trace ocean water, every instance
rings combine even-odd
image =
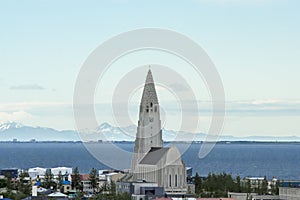
[[[187,144],[176,144],[179,150],[183,153],[182,157],[186,165],[193,168],[193,173],[197,172],[202,176],[207,176],[208,172],[220,173],[225,172],[230,173],[234,176],[239,175],[242,177],[251,176],[262,176],[266,175],[269,179],[275,176],[279,179],[288,180],[300,180],[300,144],[296,143],[232,143],[228,144],[224,143],[218,143],[210,153],[203,159],[199,159],[198,155],[201,144],[191,144],[187,150]],[[31,167],[57,167],[59,166],[78,167],[81,173],[89,173],[91,168],[102,169],[110,168],[93,157],[82,143],[0,143],[0,168],[9,168],[14,167],[16,168],[27,169]],[[107,163],[105,159],[107,159],[112,163],[114,167],[119,169],[130,168],[130,157],[119,155],[113,152],[111,144],[99,143],[90,144],[89,149],[91,148],[100,155],[102,155],[102,162]],[[134,143],[119,143],[114,145],[123,150],[129,155],[133,148]]]

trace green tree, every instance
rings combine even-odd
[[[5,175],[6,183],[6,187],[8,192],[10,192],[12,189],[12,181],[11,174],[7,172]]]
[[[239,182],[240,181],[236,181],[232,178],[231,174],[221,173],[219,174],[209,173],[207,178],[201,182],[200,183],[200,187],[196,183],[196,179],[198,179],[198,176],[197,178],[195,177],[195,190],[196,194],[199,194],[199,187],[201,193],[201,197],[216,197],[214,198],[223,197],[227,197],[228,190],[229,191],[237,191],[238,186],[237,182]]]
[[[91,183],[92,188],[95,194],[95,190],[97,187],[98,178],[97,176],[97,172],[95,168],[92,168],[89,175],[89,179]]]
[[[236,179],[236,188],[235,192],[239,192],[238,193],[242,192],[241,185],[241,180],[240,176],[237,176]]]
[[[266,176],[264,176],[264,180],[262,182],[261,190],[263,195],[266,195],[268,192],[268,182]]]
[[[201,194],[202,180],[198,173],[196,171],[196,174],[194,180],[195,188],[195,192],[197,195],[198,196]]]
[[[78,168],[79,167],[75,167],[73,171],[74,175],[73,173],[72,180],[72,187],[73,189],[82,191],[82,187],[81,183],[80,174]]]
[[[247,199],[252,199],[251,194],[252,190],[251,192],[251,186],[250,179],[247,179],[246,185],[245,189],[247,194]]]
[[[110,190],[110,189],[106,182],[104,182],[101,186],[99,191],[104,194],[104,193],[108,193],[106,192]]]
[[[119,200],[130,200],[131,198],[129,194],[127,193],[122,193],[124,194],[120,194],[116,195],[116,198],[114,199]]]
[[[7,181],[4,179],[0,179],[0,188],[5,188],[7,185]]]
[[[43,183],[42,183],[44,187],[48,189],[55,188],[56,186],[55,182],[54,181],[54,177],[50,170],[47,170],[45,174],[44,181]]]
[[[57,179],[57,189],[59,189],[59,191],[62,191],[62,187],[63,177],[61,171],[59,171]]]
[[[19,177],[18,187],[18,191],[23,193],[24,194],[29,195],[31,190],[31,183],[28,172],[21,171]]]
[[[276,195],[277,193],[277,189],[278,185],[274,180],[274,176],[273,179],[271,182],[271,193],[272,195]]]
[[[111,181],[110,186],[110,194],[115,195],[116,193],[116,185],[114,181]]]

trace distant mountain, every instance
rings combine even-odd
[[[120,128],[121,127],[115,127],[107,123],[103,123],[97,127],[93,130],[85,131],[80,134],[76,131],[72,130],[65,130],[61,131],[50,128],[44,127],[38,127],[26,126],[19,123],[13,122],[9,122],[0,124],[0,141],[28,141],[32,140],[39,141],[100,141],[98,140],[106,141],[134,141],[136,133],[137,127],[134,125],[129,126]],[[177,132],[176,131],[163,129],[163,141],[204,141],[207,135],[203,133]],[[284,136],[280,137],[266,136],[260,136],[238,137],[227,135],[223,135],[218,138],[218,141],[285,141],[300,141],[300,137],[294,136]]]
[[[13,122],[6,122],[8,123],[4,123],[0,124],[0,141],[11,141],[15,140],[20,141],[28,141],[32,140],[43,141],[78,141],[80,140],[76,131],[68,130],[59,131],[51,128],[41,127],[36,127],[26,126],[19,123]]]

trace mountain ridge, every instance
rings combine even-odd
[[[57,130],[52,128],[36,126],[37,127],[23,125],[23,124],[15,122],[0,123],[0,141],[86,141],[134,141],[136,133],[136,126],[132,125],[125,127],[115,127],[106,122],[101,124],[93,130],[86,131],[79,134],[76,130]],[[218,138],[218,141],[260,141],[265,142],[269,141],[272,142],[281,141],[285,142],[300,141],[300,137],[296,136],[282,136],[278,137],[272,136],[249,136],[241,137],[229,135],[221,135],[220,137],[212,136],[212,138]],[[168,141],[205,141],[207,135],[203,133],[193,133],[182,131],[167,130],[163,128],[163,140],[167,142]]]

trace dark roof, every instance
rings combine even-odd
[[[156,147],[152,147],[150,150],[139,163],[140,164],[144,164],[153,165],[157,164],[160,159],[165,155],[170,148]]]

